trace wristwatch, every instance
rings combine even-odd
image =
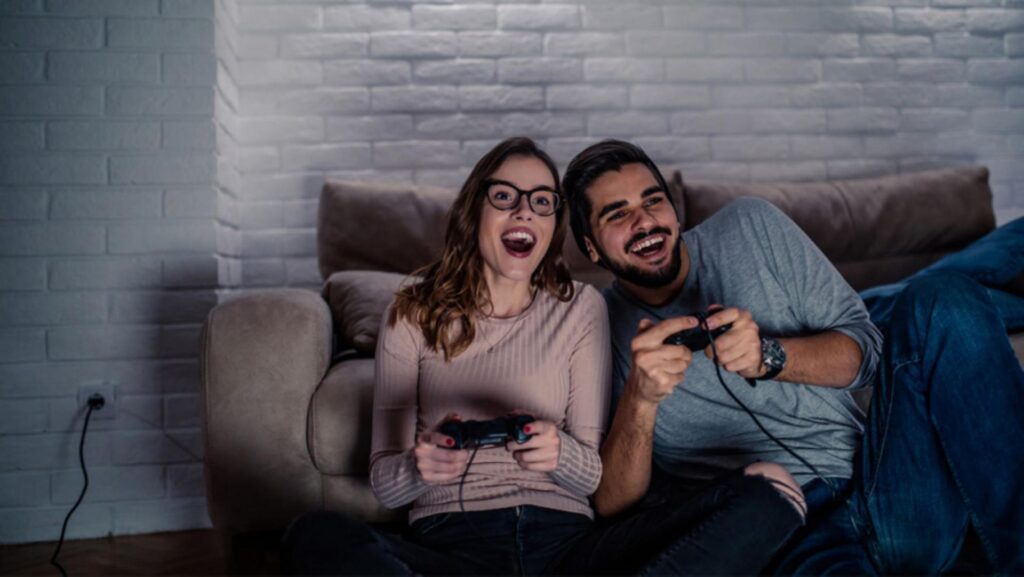
[[[783,369],[786,362],[786,353],[782,345],[774,338],[765,336],[761,336],[762,363],[766,369],[765,374],[757,378],[757,380],[773,380]]]

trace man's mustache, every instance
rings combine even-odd
[[[626,243],[625,248],[626,252],[631,252],[633,246],[637,243],[645,239],[650,236],[657,234],[663,234],[667,236],[671,236],[671,231],[664,227],[656,227],[650,231],[637,233]]]

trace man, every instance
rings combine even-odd
[[[763,460],[784,464],[802,485],[810,511],[805,528],[774,568],[781,573],[809,574],[936,573],[948,568],[959,552],[968,524],[973,525],[996,572],[1024,572],[1024,497],[1018,486],[1024,471],[1024,376],[1008,344],[997,311],[985,290],[962,275],[929,275],[914,281],[892,299],[885,347],[861,300],[798,227],[768,203],[750,198],[735,202],[698,227],[683,233],[661,172],[638,146],[607,140],[583,151],[572,161],[564,177],[576,242],[589,257],[615,274],[617,281],[604,292],[611,319],[615,410],[602,453],[605,471],[594,500],[599,513],[613,516],[643,499],[658,468],[686,481],[700,482],[726,470]],[[697,312],[710,312],[704,330],[732,326],[702,352],[663,342],[672,334],[698,326]],[[876,387],[867,422],[849,393],[868,384]]]

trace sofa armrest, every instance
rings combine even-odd
[[[201,357],[203,426],[208,509],[215,528],[232,532],[280,528],[300,513],[323,505],[322,477],[310,459],[307,438],[307,419],[311,398],[330,365],[332,342],[331,315],[325,302],[315,292],[293,289],[281,289],[243,295],[220,304],[211,311],[204,329]]]

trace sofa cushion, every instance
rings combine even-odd
[[[754,196],[769,200],[794,220],[822,250],[856,289],[899,280],[948,253],[961,248],[992,230],[995,223],[987,168],[968,167],[860,180],[796,183],[738,183],[684,182],[685,229],[704,221],[724,205],[739,197]]]
[[[332,366],[313,395],[309,414],[308,433],[311,454],[318,471],[328,475],[364,475],[368,473],[372,415],[374,372],[374,359],[350,359]]]
[[[373,355],[376,345],[377,337],[382,316],[395,294],[406,281],[412,282],[416,277],[396,273],[373,271],[339,271],[330,275],[323,287],[322,293],[329,306],[333,318],[334,330],[342,349],[352,348],[361,353]]]

